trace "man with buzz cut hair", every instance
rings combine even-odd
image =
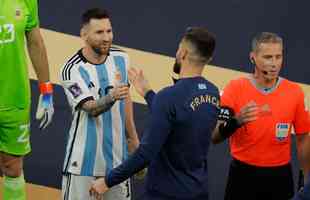
[[[305,97],[300,85],[279,76],[280,71],[283,63],[283,39],[275,33],[263,32],[255,36],[252,41],[252,49],[249,56],[251,62],[254,66],[254,73],[248,76],[239,78],[231,81],[224,89],[221,98],[221,113],[217,127],[214,132],[212,139],[213,143],[220,143],[229,137],[230,150],[232,157],[225,194],[225,200],[243,200],[247,199],[256,200],[288,200],[292,198],[294,194],[294,187],[291,164],[291,143],[292,139],[291,135],[293,127],[296,135],[298,155],[300,159],[300,165],[307,175],[307,169],[304,160],[301,156],[305,149],[303,143],[309,139],[308,135],[310,127],[309,114],[305,102]]]
[[[61,82],[72,110],[73,118],[67,142],[66,152],[63,169],[62,195],[64,200],[92,200],[88,191],[92,181],[99,177],[104,177],[115,167],[120,164],[127,158],[128,150],[132,152],[139,144],[135,126],[133,119],[133,110],[129,90],[127,71],[129,61],[128,54],[116,47],[111,47],[113,39],[113,32],[109,14],[106,10],[95,8],[86,11],[82,16],[82,27],[80,33],[85,45],[75,54],[68,60],[61,70]],[[128,180],[124,180],[123,184],[113,187],[109,193],[105,194],[104,200],[130,200],[130,184]]]
[[[37,0],[0,0],[0,59],[1,63],[0,70],[0,166],[3,177],[3,200],[26,200],[25,183],[23,172],[23,157],[31,152],[30,139],[30,118],[31,96],[28,72],[27,59],[25,51],[25,45],[28,52],[39,82],[40,96],[36,114],[36,118],[40,120],[40,129],[44,129],[51,122],[54,111],[52,97],[53,90],[52,85],[49,80],[49,69],[45,46],[40,32]]]
[[[151,117],[150,126],[144,134],[142,141],[139,147],[132,156],[120,165],[111,171],[103,178],[97,179],[91,187],[90,192],[99,200],[105,192],[109,191],[109,189],[127,179],[140,170],[148,166],[148,171],[146,181],[146,190],[145,199],[150,200],[169,200],[173,199],[196,200],[208,200],[208,170],[207,163],[208,149],[212,132],[216,124],[219,108],[219,92],[217,87],[202,76],[202,72],[205,65],[209,63],[212,57],[215,46],[215,36],[203,27],[194,27],[187,30],[180,43],[176,55],[176,62],[174,67],[179,73],[179,80],[173,86],[167,87],[161,90],[156,94],[152,91],[141,70],[133,68],[129,70],[129,78],[132,84],[140,95],[144,97],[151,111]]]

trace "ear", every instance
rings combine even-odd
[[[187,49],[182,49],[180,53],[180,58],[183,60],[187,57],[189,53]]]
[[[80,35],[82,39],[85,39],[87,35],[87,31],[85,26],[83,27],[82,27],[80,31]]]
[[[250,60],[251,63],[254,64],[255,64],[255,56],[254,52],[250,52],[249,56]]]

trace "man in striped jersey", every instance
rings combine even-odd
[[[73,119],[69,133],[63,169],[63,185],[62,189],[63,199],[86,200],[90,198],[88,191],[92,181],[99,177],[103,177],[112,169],[118,165],[127,158],[127,141],[126,136],[128,137],[128,150],[131,151],[135,149],[139,143],[133,119],[132,102],[129,95],[129,90],[127,76],[127,68],[129,63],[127,54],[119,49],[111,47],[113,38],[112,28],[108,12],[97,8],[85,12],[82,17],[82,23],[81,36],[86,45],[74,55],[64,66],[61,71],[61,82],[72,110],[73,114]],[[105,200],[117,200],[130,199],[130,190],[128,181],[125,182],[119,186],[114,187],[111,191],[104,196]],[[125,133],[125,127],[127,131],[127,136]]]

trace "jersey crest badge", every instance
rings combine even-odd
[[[290,128],[290,124],[288,123],[277,123],[276,126],[276,138],[278,141],[282,141],[286,139],[289,135]]]
[[[20,8],[16,8],[15,13],[15,17],[18,21],[19,20],[22,18],[22,12]]]

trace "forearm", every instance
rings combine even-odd
[[[120,165],[116,168],[111,171],[105,178],[106,183],[108,187],[112,187],[124,181],[143,169],[147,166],[151,159],[146,156],[144,148],[139,148],[137,151]]]
[[[26,33],[27,42],[27,46],[30,58],[35,71],[39,82],[45,82],[49,81],[49,71],[48,60],[45,46],[40,31],[39,27],[35,28],[29,32]]]
[[[297,140],[297,147],[298,159],[300,164],[300,168],[303,170],[304,174],[304,178],[307,178],[309,174],[310,164],[310,138],[308,134],[308,133],[306,134],[304,134],[297,136],[296,142]]]
[[[125,120],[126,132],[128,148],[128,151],[131,155],[138,147],[140,142],[138,137],[134,121],[133,112],[133,107],[132,102],[130,96],[125,99]]]
[[[226,138],[221,135],[219,129],[220,124],[225,122],[222,122],[218,121],[217,124],[212,133],[212,143],[214,144],[218,144],[224,141]]]
[[[91,115],[95,117],[96,117],[101,114],[105,112],[111,108],[115,102],[111,94],[107,94],[109,95],[104,96],[97,100],[90,100],[86,102],[82,105],[82,109],[87,112]]]

